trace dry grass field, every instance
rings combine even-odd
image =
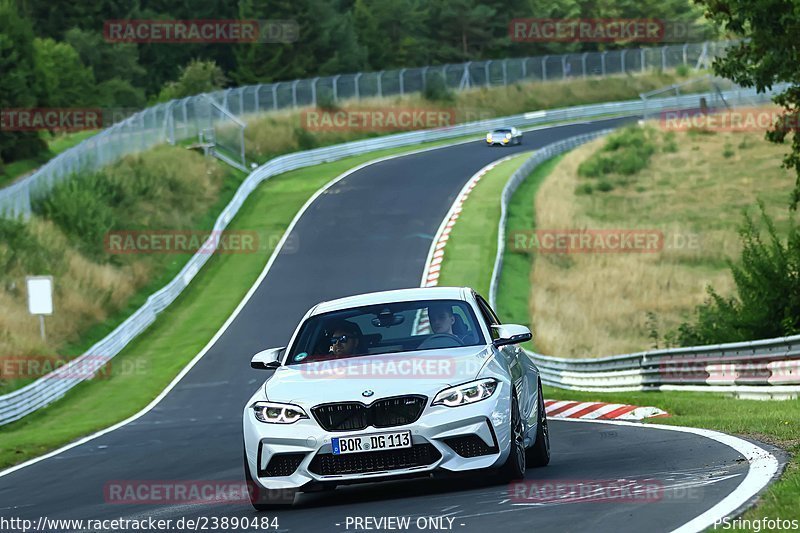
[[[536,253],[531,272],[530,314],[537,333],[536,347],[541,353],[572,357],[593,357],[666,346],[665,335],[690,317],[692,310],[706,298],[706,287],[712,285],[721,295],[731,295],[734,288],[725,260],[738,258],[739,246],[738,231],[745,208],[755,215],[757,200],[762,200],[779,228],[784,227],[789,217],[788,204],[794,176],[779,165],[786,148],[768,143],[761,132],[740,133],[699,131],[665,132],[654,126],[647,135],[655,150],[645,168],[631,175],[611,174],[601,178],[580,177],[578,167],[607,142],[601,139],[569,153],[544,181],[535,198],[536,229],[562,229],[653,230],[663,232],[663,248],[655,253]]]

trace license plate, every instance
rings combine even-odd
[[[333,454],[337,455],[366,452],[379,450],[409,448],[412,446],[410,431],[397,432],[349,437],[340,437],[331,439]]]

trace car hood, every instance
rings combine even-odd
[[[269,401],[284,402],[307,406],[340,401],[360,401],[367,403],[378,398],[409,394],[423,394],[430,397],[443,388],[475,379],[492,351],[490,346],[477,346],[374,355],[307,363],[280,367],[264,384],[264,391]]]

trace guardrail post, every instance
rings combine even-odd
[[[485,73],[485,77],[486,85],[487,87],[491,85],[490,78],[490,66],[492,62],[491,60],[488,60],[485,65],[484,67]]]
[[[566,79],[567,75],[567,55],[565,54],[561,56],[562,70],[562,79]]]
[[[292,83],[292,105],[293,107],[297,107],[297,84],[298,84],[300,80],[298,79],[299,80],[294,80]]]
[[[377,79],[377,89],[378,97],[382,97],[383,96],[382,89],[382,77],[384,73],[383,69],[382,71],[378,72]]]
[[[527,57],[522,59],[522,70],[521,68],[522,75],[521,79],[523,79],[523,80],[527,78],[527,62],[528,58]]]
[[[661,51],[662,65],[662,70],[666,71],[667,67],[666,50],[666,47],[662,47]]]
[[[606,57],[608,53],[607,51],[603,51],[601,54],[601,75],[604,76],[606,75]]]
[[[542,81],[546,81],[547,79],[547,69],[546,62],[549,57],[550,56],[546,55],[541,59],[541,61]]]
[[[429,69],[429,66],[426,66],[421,69],[422,86],[422,90],[425,91],[427,87],[427,73]]]
[[[257,84],[255,90],[255,94],[254,101],[255,111],[258,112],[260,111],[260,92],[261,88],[263,85],[261,84]]]
[[[646,55],[645,50],[646,49],[642,48],[640,50],[640,54],[641,72],[644,73],[646,69]]]
[[[509,85],[508,84],[507,71],[507,63],[508,59],[504,59],[502,63],[503,84],[505,86]]]
[[[358,101],[360,98],[360,96],[359,81],[363,73],[359,72],[359,73],[355,75],[354,81],[354,85],[355,97]]]
[[[587,75],[587,68],[586,70],[588,52],[584,52],[586,53],[583,53],[581,58],[582,66],[582,76],[584,79]]]
[[[405,71],[408,69],[404,68],[400,69],[398,77],[399,77],[399,89],[400,95],[404,95],[404,77]]]
[[[621,64],[622,74],[626,73],[625,57],[626,55],[627,50],[623,49],[621,52]]]
[[[684,44],[682,50],[682,57],[683,65],[686,65],[688,62],[688,44]]]
[[[274,111],[278,109],[277,96],[277,88],[279,84],[279,82],[277,83],[272,84],[273,107]]]

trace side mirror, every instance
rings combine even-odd
[[[514,324],[504,324],[500,325],[492,325],[499,337],[493,340],[493,346],[498,347],[506,345],[517,344],[531,340],[533,336],[531,332],[526,326]]]
[[[261,370],[270,369],[274,370],[281,366],[281,360],[285,347],[278,347],[269,349],[256,353],[251,360],[251,368]]]

